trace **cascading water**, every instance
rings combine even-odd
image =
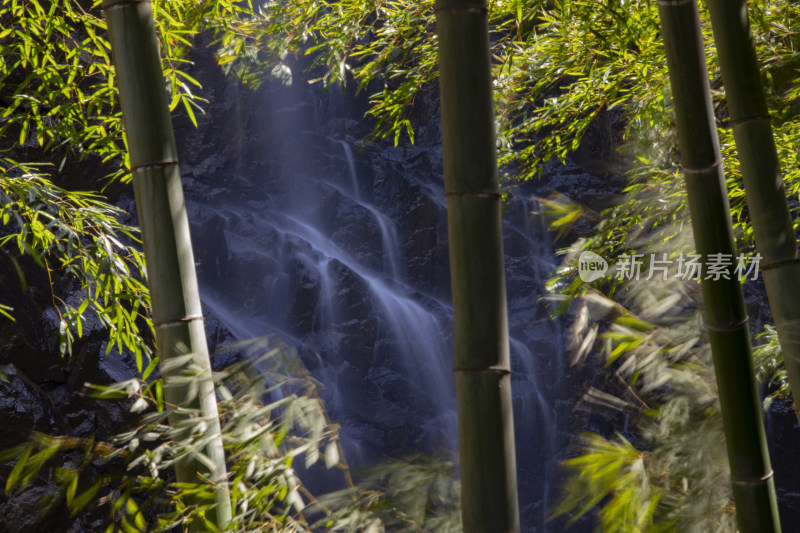
[[[347,139],[348,124],[358,134],[358,125],[313,92],[274,87],[257,106],[256,120],[235,102],[233,116],[239,116],[237,148],[228,147],[229,172],[238,176],[221,188],[188,166],[183,173],[199,179],[187,192],[200,275],[202,297],[206,307],[237,340],[274,334],[296,348],[314,376],[324,383],[323,397],[333,419],[338,422],[348,462],[360,465],[390,456],[451,451],[457,448],[455,398],[452,373],[452,313],[449,300],[444,198],[441,186],[440,154],[436,145],[399,148],[368,146],[356,154]],[[536,208],[531,202],[517,197],[510,204],[504,225],[521,506],[527,531],[541,531],[554,488],[551,484],[559,444],[555,406],[561,375],[561,332],[537,300],[554,263],[543,225],[529,213]],[[256,141],[264,144],[255,150],[244,147]],[[195,166],[206,171],[208,163]]]
[[[353,196],[356,200],[360,200],[359,184],[357,172],[355,166],[355,161],[352,150],[349,143],[345,140],[336,140],[342,146],[350,177],[352,188]]]

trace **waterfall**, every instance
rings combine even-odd
[[[321,360],[325,399],[329,399],[342,427],[346,449],[359,449],[364,460],[381,456],[392,432],[409,434],[410,440],[404,448],[430,451],[455,448],[456,436],[454,390],[449,355],[449,309],[438,300],[420,293],[403,279],[403,255],[396,226],[397,222],[366,201],[354,197],[346,183],[356,170],[348,149],[348,164],[337,177],[306,175],[287,184],[274,201],[255,207],[221,204],[194,206],[195,215],[206,220],[217,219],[224,229],[225,255],[214,262],[223,262],[229,279],[222,283],[203,283],[203,299],[209,309],[239,339],[275,334],[298,346],[301,353]],[[373,413],[366,405],[349,406],[343,399],[360,393],[352,389],[364,386],[367,390],[357,402],[377,405]],[[326,217],[336,218],[351,217],[346,230]],[[328,205],[332,212],[321,215],[319,207]],[[369,426],[388,425],[382,433]]]
[[[288,89],[274,89],[262,112],[269,120],[241,119],[250,136],[265,143],[256,150],[236,147],[253,159],[243,180],[221,183],[207,179],[205,189],[187,191],[203,301],[207,310],[238,340],[273,334],[296,348],[313,375],[323,383],[322,397],[340,431],[347,460],[357,466],[388,457],[415,453],[453,453],[457,448],[457,425],[452,367],[452,310],[449,299],[448,265],[440,154],[435,144],[415,147],[367,147],[355,152],[344,133],[330,125],[343,123],[312,91],[300,96]],[[516,432],[523,522],[527,531],[541,531],[555,487],[551,486],[559,444],[556,402],[558,385],[563,374],[559,325],[550,319],[538,299],[554,263],[544,224],[532,214],[537,207],[522,194],[510,202],[504,225]]]

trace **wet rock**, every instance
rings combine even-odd
[[[387,252],[383,250],[383,238],[377,216],[361,205],[345,197],[340,203],[335,216],[331,223],[331,228],[335,228],[331,235],[332,241],[342,248],[348,250],[359,264],[374,272],[379,273],[383,270],[383,257]]]
[[[0,368],[3,379],[0,379],[0,426],[3,430],[0,434],[0,450],[4,450],[26,441],[33,431],[47,432],[53,429],[59,429],[52,403],[47,397],[44,391],[32,381],[13,364],[8,364]]]
[[[227,240],[225,234],[225,221],[219,215],[213,215],[209,218],[192,226],[192,240],[194,244],[195,261],[197,266],[198,277],[208,284],[219,285],[228,279],[227,265],[229,252],[227,246]]]
[[[203,311],[204,323],[207,339],[209,352],[212,356],[212,364],[215,370],[223,368],[233,361],[226,350],[220,350],[220,356],[216,357],[217,348],[235,342],[235,337],[232,333],[206,305]]]
[[[21,491],[14,493],[4,501],[0,502],[0,515],[2,519],[0,523],[0,532],[9,533],[34,533],[44,531],[57,531],[58,516],[46,517],[41,517],[41,502],[52,496],[57,489],[55,485],[51,483],[43,485],[35,485]]]
[[[321,278],[320,271],[299,258],[291,261],[289,285],[291,289],[288,300],[286,320],[286,326],[289,332],[295,335],[300,336],[313,331],[320,326],[320,321],[316,319],[322,311],[320,306]]]

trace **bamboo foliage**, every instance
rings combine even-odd
[[[753,369],[748,324],[741,287],[731,268],[728,273],[729,279],[703,279],[702,286],[706,323],[713,358],[728,453],[738,527],[743,533],[780,531],[775,490],[768,453],[759,399]],[[658,5],[677,120],[679,146],[681,151],[693,231],[697,251],[706,259],[711,254],[724,254],[735,257],[727,193],[710,93],[710,88],[696,0],[659,0]]]
[[[188,457],[175,464],[178,482],[195,483],[206,477],[216,484],[216,504],[207,517],[221,530],[231,517],[230,500],[226,486],[227,476],[217,407],[203,322],[175,143],[150,2],[146,0],[106,0],[103,4],[112,51],[129,151],[136,200],[147,264],[153,316],[162,374],[165,382],[165,400],[173,407],[170,424],[176,432],[198,432],[205,435],[206,446],[192,458]],[[202,418],[190,418],[177,407],[199,408]],[[191,528],[207,530],[206,526],[195,524]]]
[[[800,266],[798,249],[770,122],[770,117],[748,22],[746,1],[742,0],[709,0],[708,4],[732,126],[745,192],[746,200],[758,250],[763,258],[761,265],[770,306],[779,338],[791,389],[800,392],[800,298]],[[795,402],[795,414],[800,420],[800,403]]]
[[[511,395],[509,348],[501,226],[501,201],[498,186],[486,3],[481,0],[438,0],[435,5],[439,43],[439,63],[445,190],[447,203],[450,264],[454,312],[455,374],[459,423],[460,463],[462,486],[462,515],[464,531],[485,533],[519,531]]]

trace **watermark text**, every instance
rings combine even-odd
[[[653,253],[649,254],[634,253],[620,255],[610,274],[618,280],[666,281],[670,279],[693,280],[711,280],[715,281],[735,279],[739,281],[758,278],[761,255],[757,254],[750,256],[718,253],[708,254],[704,264],[700,254],[681,254],[676,258],[669,259],[666,253]],[[590,251],[583,251],[578,258],[578,271],[580,279],[585,282],[591,282],[604,277],[609,270],[609,264],[602,256]]]

